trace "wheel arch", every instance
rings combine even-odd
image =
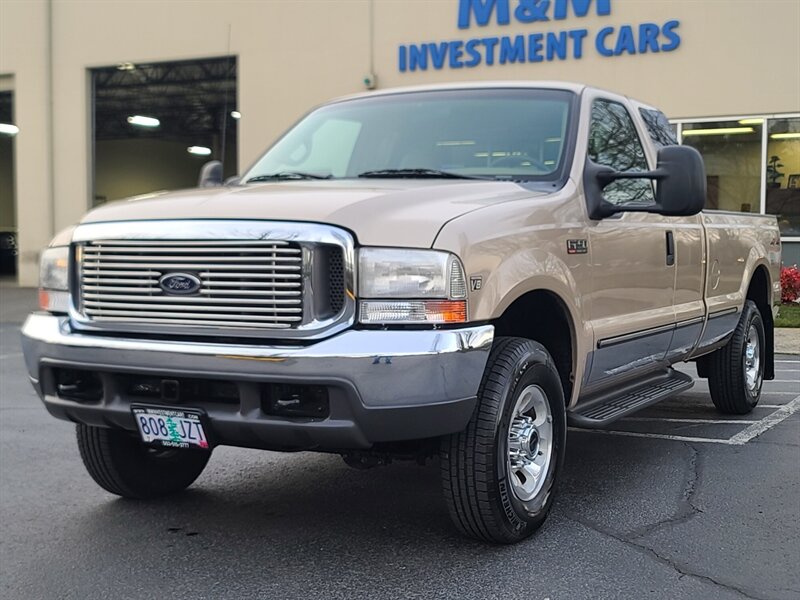
[[[746,299],[751,300],[756,304],[764,324],[765,342],[765,363],[764,378],[768,380],[774,379],[774,325],[771,300],[772,296],[771,280],[768,268],[764,264],[760,264],[755,267],[750,278],[746,294]]]
[[[568,304],[560,295],[549,289],[539,288],[522,293],[509,301],[502,313],[491,321],[495,328],[495,335],[527,338],[542,344],[551,356],[559,373],[564,391],[565,403],[570,406],[576,390],[576,383],[579,379],[578,349],[579,343],[574,316]]]

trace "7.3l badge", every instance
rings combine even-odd
[[[567,253],[571,255],[578,254],[588,254],[588,239],[571,239],[567,241]]]

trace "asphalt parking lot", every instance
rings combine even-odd
[[[703,380],[681,396],[619,423],[613,432],[570,431],[567,460],[558,500],[548,522],[536,537],[514,547],[492,547],[461,538],[452,530],[440,495],[437,464],[420,467],[401,463],[366,471],[351,470],[336,456],[272,453],[219,447],[204,474],[188,492],[170,499],[139,503],[117,499],[98,488],[84,471],[76,448],[73,426],[49,417],[27,382],[19,344],[19,325],[33,294],[5,289],[0,290],[0,493],[0,598],[513,598],[562,600],[587,598],[798,599],[800,587],[800,356],[779,355],[777,381],[766,383],[760,406],[745,418],[722,416],[714,411]]]

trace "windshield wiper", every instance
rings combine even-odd
[[[332,175],[319,175],[310,173],[295,171],[283,171],[278,173],[258,175],[251,177],[245,183],[282,180],[320,180],[331,179]]]
[[[358,178],[430,178],[453,179],[487,179],[482,177],[466,175],[440,170],[424,168],[407,168],[401,169],[386,169],[366,171],[358,174]]]

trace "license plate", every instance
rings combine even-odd
[[[208,439],[202,421],[202,414],[198,412],[172,408],[133,406],[132,410],[142,441],[147,444],[163,447],[174,448],[209,448]]]

